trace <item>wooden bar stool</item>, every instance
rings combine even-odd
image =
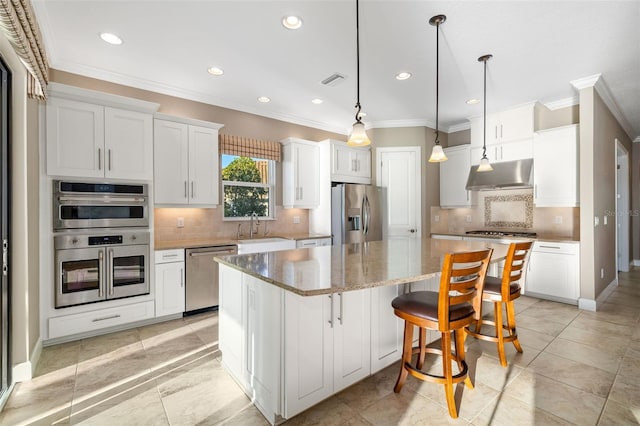
[[[512,342],[519,353],[524,352],[517,337],[514,305],[513,301],[521,296],[521,288],[519,281],[522,277],[528,255],[534,242],[523,242],[519,243],[510,243],[502,277],[498,278],[489,276],[486,277],[482,300],[494,303],[494,321],[485,320],[481,318],[477,320],[473,326],[473,330],[468,326],[464,328],[466,333],[478,339],[497,343],[499,358],[502,366],[506,368],[507,364],[504,342]],[[484,323],[495,326],[495,336],[480,333]],[[507,323],[503,325],[503,304],[505,305]],[[508,336],[504,336],[504,329],[508,332]]]
[[[474,322],[481,317],[481,298],[486,272],[493,249],[479,251],[447,254],[444,259],[438,292],[428,291],[419,291],[398,296],[392,302],[395,314],[405,320],[403,350],[401,370],[394,389],[396,393],[400,392],[409,374],[423,381],[431,381],[445,385],[445,393],[450,416],[457,419],[458,414],[454,398],[454,384],[464,381],[468,388],[474,388],[468,376],[468,368],[465,361],[463,328]],[[436,375],[422,371],[426,353],[442,355],[443,375]],[[426,347],[426,329],[441,331],[441,349]],[[419,327],[419,343],[417,347],[413,347],[413,326]],[[451,335],[453,331],[454,337],[455,353],[451,353]],[[415,368],[411,364],[412,354],[418,354]],[[458,373],[453,375],[452,362],[457,362]]]

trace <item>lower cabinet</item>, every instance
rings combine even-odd
[[[579,244],[575,243],[561,243],[536,241],[530,255],[526,278],[525,293],[534,296],[569,303],[576,304],[580,295],[579,290],[580,281]]]
[[[395,297],[401,295],[405,286],[403,285],[376,287],[371,289],[371,305],[372,309],[371,322],[371,370],[372,374],[377,372],[397,361],[401,359],[404,327],[403,322],[394,313],[391,303]]]
[[[320,246],[331,246],[331,237],[325,237],[327,238],[304,239],[296,241],[296,248],[321,247]]]
[[[155,252],[155,299],[156,317],[158,317],[185,312],[185,274],[184,249],[176,249],[174,250],[160,250]]]
[[[295,415],[339,391],[365,378],[370,375],[370,328],[371,310],[370,289],[308,297],[303,297],[285,291],[284,323],[285,337],[284,363],[286,367],[284,372],[285,394],[284,417],[288,418]]]

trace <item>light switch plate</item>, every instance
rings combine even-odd
[[[177,220],[177,227],[180,228],[184,227],[184,217],[178,217]]]

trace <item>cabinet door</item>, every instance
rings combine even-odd
[[[318,165],[319,153],[319,147],[305,144],[299,144],[294,147],[295,157],[294,166],[295,170],[294,173],[297,183],[298,192],[294,206],[301,208],[310,208],[317,207],[319,203],[319,169]]]
[[[371,329],[371,302],[370,289],[333,294],[334,313],[334,393],[339,391],[361,380],[370,375],[371,357],[370,339]]]
[[[332,298],[326,295],[302,297],[285,290],[284,343],[284,380],[285,386],[284,417],[289,418],[325,399],[333,394],[333,337],[335,325],[332,315]]]
[[[499,123],[496,132],[500,141],[505,142],[528,138],[532,138],[534,130],[534,112],[533,105],[527,105],[503,111],[499,114]]]
[[[331,145],[332,156],[331,165],[331,174],[336,175],[349,176],[352,172],[353,165],[352,161],[351,156],[352,149],[345,145],[333,143]]]
[[[46,112],[47,174],[52,175],[87,177],[104,177],[104,110],[102,106],[63,99],[52,98],[47,103]]]
[[[578,162],[578,127],[574,125],[556,129],[543,131],[536,134],[534,138],[534,203],[539,207],[573,207],[579,205],[578,176],[577,166]]]
[[[104,111],[105,117],[105,177],[114,178],[151,180],[153,176],[153,123],[151,114],[106,107]]]
[[[188,126],[185,124],[161,120],[155,120],[154,127],[154,191],[156,204],[188,204]]]
[[[189,126],[189,192],[190,204],[205,205],[218,205],[219,177],[218,131],[214,129],[194,126]]]
[[[184,262],[172,262],[155,265],[155,289],[156,293],[155,297],[156,317],[158,317],[185,312],[184,266]]]
[[[363,149],[354,149],[353,152],[355,169],[354,173],[354,177],[368,179],[370,184],[371,172],[371,151]]]
[[[467,145],[463,147],[455,147],[444,149],[445,153],[448,158],[448,161],[440,163],[440,207],[467,207],[471,205],[471,199],[470,192],[465,189],[468,176],[471,164],[470,157],[470,147]]]
[[[496,146],[497,150],[497,158],[501,161],[510,161],[524,159],[533,158],[533,142],[531,138],[512,142],[502,143]]]
[[[391,303],[395,297],[399,295],[403,286],[401,285],[392,285],[388,286],[371,288],[371,374],[375,373],[400,359],[402,355],[403,331],[403,322],[394,313]]]
[[[565,299],[575,302],[579,296],[579,282],[577,275],[577,256],[572,254],[543,252],[534,250],[531,253],[529,261],[529,267],[526,278],[526,293],[530,292],[543,297],[547,296]]]
[[[245,362],[245,319],[246,293],[244,289],[242,272],[220,263],[219,270],[219,347],[222,353],[222,364],[247,391],[251,386],[244,381],[243,366]]]

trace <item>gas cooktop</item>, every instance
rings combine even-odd
[[[467,231],[466,234],[471,235],[491,236],[517,237],[532,238],[536,238],[537,234],[534,232],[505,231],[486,230],[476,230],[472,231]]]

